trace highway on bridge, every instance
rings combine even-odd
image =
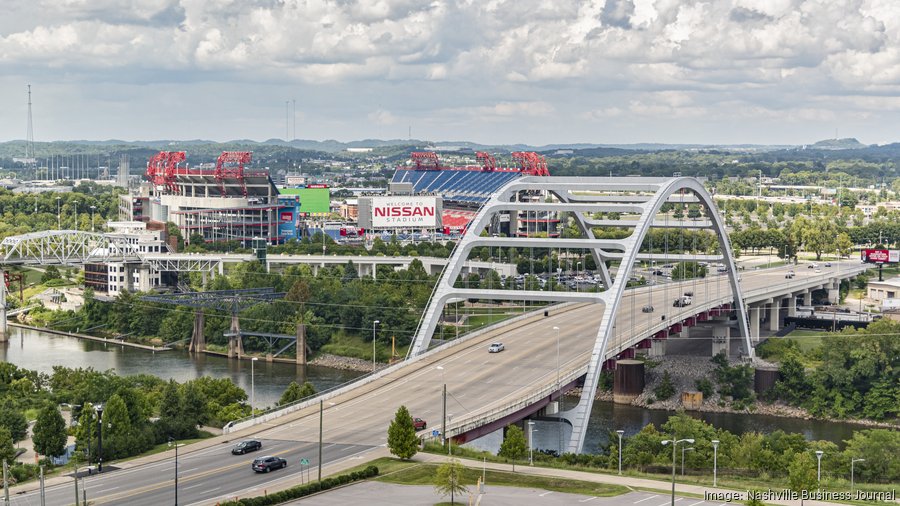
[[[447,411],[453,428],[537,394],[546,396],[546,388],[556,385],[556,325],[559,329],[560,370],[564,380],[583,374],[594,343],[598,326],[596,304],[574,304],[564,308],[553,308],[547,318],[540,314],[485,333],[426,356],[379,379],[327,400],[324,405],[325,462],[332,462],[354,456],[386,443],[386,430],[400,404],[428,422],[428,430],[440,428],[442,387],[445,382],[448,390]],[[195,447],[183,447],[179,460],[179,503],[184,504],[212,504],[229,497],[262,494],[266,488],[286,483],[300,484],[299,458],[309,458],[315,472],[319,426],[318,404]],[[729,297],[725,276],[714,276],[703,282],[685,282],[627,291],[616,326],[630,331],[616,333],[616,343],[610,343],[607,356],[611,356],[627,342],[632,344],[648,336],[645,331],[666,313],[670,322],[693,315],[708,297]],[[94,504],[170,504],[174,495],[174,461],[170,459],[85,478],[89,499]],[[823,268],[821,274],[800,264],[793,279],[785,279],[786,267],[742,273],[741,288],[752,304],[753,294],[789,292],[804,286],[827,283],[839,267]],[[257,476],[248,466],[253,457],[272,454],[289,459],[289,468]],[[234,441],[249,437],[264,440],[264,450],[255,454],[232,456],[229,451]],[[71,504],[75,487],[70,483],[47,488],[48,504]],[[673,308],[672,300],[686,290],[694,291],[693,307]],[[13,505],[38,505],[36,492],[14,495]],[[488,354],[487,345],[495,340],[505,342],[506,352]],[[844,266],[843,276],[858,272],[861,266]],[[654,313],[641,313],[642,306],[654,304]],[[732,349],[739,346],[736,336],[732,338]]]

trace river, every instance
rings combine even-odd
[[[0,345],[0,360],[28,369],[50,373],[54,364],[69,367],[91,367],[101,371],[114,369],[119,375],[150,374],[164,378],[184,381],[203,376],[230,379],[250,394],[251,362],[201,354],[193,355],[181,350],[157,352],[10,327],[10,342]],[[725,413],[691,413],[711,424],[737,434],[749,431],[771,432],[777,429],[801,433],[808,439],[820,439],[832,441],[842,447],[845,440],[864,427],[854,424],[757,415]],[[309,381],[321,390],[350,381],[364,373],[314,366],[304,366],[282,363],[270,363],[260,360],[254,365],[256,407],[273,406],[290,381]],[[660,427],[672,413],[598,401],[594,405],[586,438],[585,451],[596,452],[607,443],[608,431],[622,429],[626,437],[636,433],[650,422]],[[559,440],[568,438],[568,431],[559,434],[559,424],[537,420],[533,428],[536,448],[557,449]],[[499,435],[495,433],[474,442],[475,446],[495,451],[499,446]],[[566,397],[567,404],[577,403],[577,398]]]
[[[0,343],[0,361],[10,362],[20,367],[50,374],[53,366],[57,365],[71,368],[90,367],[100,371],[112,369],[119,375],[149,374],[182,382],[203,376],[230,379],[250,395],[251,391],[251,367],[253,368],[255,405],[259,407],[273,406],[277,401],[290,381],[310,381],[318,391],[351,381],[364,373],[317,366],[304,366],[286,363],[268,363],[263,360],[256,361],[253,366],[249,360],[230,360],[220,356],[200,354],[191,355],[186,350],[153,351],[45,333],[28,329],[10,327],[10,340],[7,344]]]

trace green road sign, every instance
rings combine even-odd
[[[305,458],[301,458],[300,463],[302,465],[309,465],[309,460]]]

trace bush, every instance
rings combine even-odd
[[[265,506],[276,505],[281,503],[313,494],[355,481],[361,480],[373,477],[378,475],[379,471],[376,466],[371,465],[364,469],[364,470],[338,476],[326,478],[320,481],[298,486],[279,492],[268,495],[241,499],[234,501],[227,501],[219,503],[220,506]]]
[[[695,385],[698,391],[700,391],[703,395],[705,400],[710,398],[713,394],[713,387],[712,383],[709,379],[705,378],[700,379],[696,380]]]
[[[654,393],[657,399],[664,400],[668,399],[675,394],[675,388],[672,382],[669,372],[665,370],[661,383],[654,389]]]

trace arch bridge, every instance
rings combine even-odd
[[[580,452],[584,446],[586,430],[601,372],[612,345],[634,345],[627,342],[616,342],[618,337],[631,338],[630,332],[616,332],[616,319],[627,284],[640,261],[681,262],[720,262],[724,267],[746,359],[753,357],[747,313],[739,285],[732,252],[723,223],[712,198],[699,181],[693,178],[624,178],[524,177],[505,185],[484,205],[469,226],[438,281],[410,348],[409,356],[417,356],[427,351],[444,308],[449,302],[462,299],[588,303],[596,304],[597,331],[579,403],[572,409],[559,414],[573,427],[567,451]],[[599,272],[601,290],[585,292],[572,291],[489,288],[466,288],[460,279],[462,265],[476,249],[485,248],[541,248],[549,252],[558,251],[557,264],[562,264],[563,251],[580,250],[590,254]],[[713,252],[688,249],[681,245],[670,244],[679,234],[688,229],[706,230],[715,236],[716,246]],[[544,223],[556,220],[565,225],[569,220],[560,216],[570,216],[577,227],[577,237],[540,237],[552,233],[550,229],[532,233],[530,223]],[[504,214],[517,221],[525,223],[524,231],[517,227],[517,237],[501,237],[491,232]],[[671,219],[667,204],[702,208],[703,220]],[[612,227],[621,231],[612,238],[596,238],[594,227]],[[664,229],[665,244],[650,244],[650,231],[655,228]]]

